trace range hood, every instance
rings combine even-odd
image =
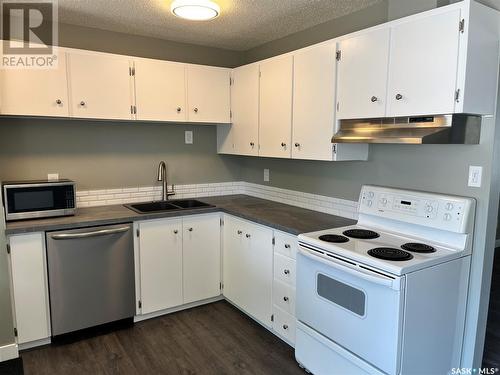
[[[345,120],[340,120],[340,130],[332,137],[332,143],[380,143],[403,144],[478,144],[480,139],[481,116],[465,114],[451,114],[445,115],[369,119]]]

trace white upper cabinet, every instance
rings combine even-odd
[[[71,113],[73,117],[84,118],[109,119],[124,119],[129,120],[133,118],[131,108],[133,104],[133,86],[130,74],[131,62],[127,57],[102,54],[71,51],[68,55],[68,60],[70,83],[70,94],[72,106]]]
[[[293,56],[287,55],[276,58],[267,60],[260,64],[260,102],[259,125],[259,156],[289,158],[291,155],[292,94],[293,82]]]
[[[187,118],[189,122],[214,123],[230,123],[230,69],[197,65],[187,65],[187,97],[188,113]]]
[[[177,121],[181,122],[186,121],[186,97],[185,64],[155,60],[138,59],[134,61],[135,92],[136,98],[136,119],[141,120],[164,121]]]
[[[334,133],[334,115],[336,64],[335,57],[335,44],[331,43],[308,49],[299,52],[294,55],[293,100],[292,157],[297,159],[332,160],[332,149],[331,138]]]
[[[221,294],[220,286],[221,278],[221,258],[220,254],[221,246],[220,223],[220,214],[212,214],[210,215],[196,216],[192,217],[186,216],[183,220],[183,300],[184,304],[217,296]]]
[[[393,117],[399,116],[441,114],[453,113],[455,109],[455,96],[460,33],[459,29],[460,17],[460,8],[452,11],[431,15],[417,19],[412,19],[392,27],[388,100],[388,116]]]
[[[389,54],[390,36],[389,27],[371,31],[342,40],[339,44],[338,79],[337,85],[338,89],[337,112],[339,119],[384,117],[386,109],[386,100]]]
[[[69,108],[66,69],[66,53],[61,49],[59,49],[58,58],[58,64],[57,68],[51,69],[6,69],[0,70],[0,96],[1,100],[0,109],[0,113],[4,115],[47,116],[69,116]]]
[[[234,145],[234,153],[241,155],[258,155],[259,129],[259,64],[251,64],[234,69],[232,73],[231,99],[232,115],[232,125],[231,129],[232,135],[232,141]]]

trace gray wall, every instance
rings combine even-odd
[[[47,174],[57,172],[63,177],[74,179],[78,184],[78,189],[94,189],[119,187],[150,186],[156,183],[156,168],[159,160],[167,161],[169,182],[177,184],[229,181],[233,181],[239,174],[235,158],[223,158],[216,153],[216,125],[191,125],[74,120],[22,119],[2,118],[0,125],[0,180],[31,179],[46,178]],[[184,144],[184,130],[193,130],[194,144],[188,145]]]

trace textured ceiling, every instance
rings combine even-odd
[[[216,0],[221,8],[221,15],[214,20],[203,22],[195,22],[178,19],[171,14],[169,9],[172,0],[59,0],[59,21],[65,23],[183,42],[235,50],[246,50],[330,20],[365,8],[384,0]]]

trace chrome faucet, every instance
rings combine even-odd
[[[157,180],[162,182],[162,200],[164,201],[168,200],[168,196],[175,195],[174,186],[172,183],[172,188],[170,191],[168,190],[167,173],[166,163],[162,160],[159,164],[158,169],[158,176]]]

